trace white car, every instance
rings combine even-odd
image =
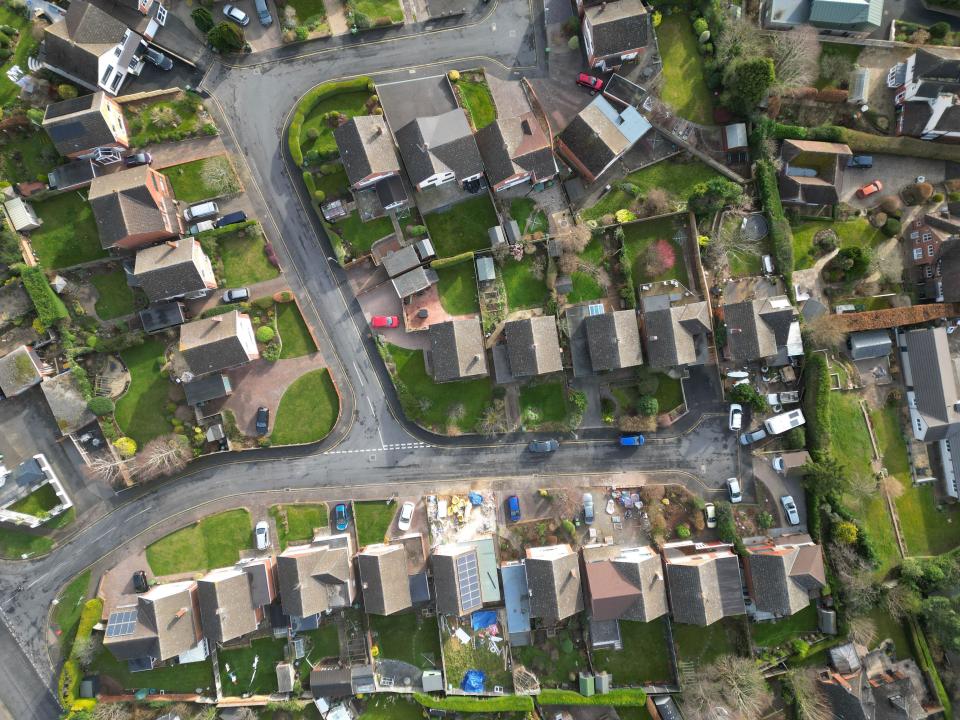
[[[743,420],[743,410],[742,405],[735,403],[730,405],[729,414],[729,430],[736,432],[742,428]]]
[[[714,503],[705,503],[704,510],[706,521],[706,527],[711,529],[716,528],[717,524],[716,513],[716,509]]]
[[[795,526],[800,524],[800,520],[798,510],[793,498],[789,495],[779,498],[783,507],[789,524]]]
[[[255,527],[255,532],[256,550],[265,550],[270,546],[269,533],[269,527],[267,521],[259,521]]]
[[[409,530],[414,512],[415,506],[414,502],[405,502],[401,508],[398,520],[398,530],[405,531]]]
[[[742,500],[742,493],[739,481],[735,476],[727,479],[726,483],[731,503],[740,503]]]
[[[226,4],[223,8],[223,12],[226,17],[242,26],[248,25],[250,21],[249,16],[244,12],[232,4]]]

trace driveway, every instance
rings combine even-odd
[[[881,196],[896,193],[903,187],[914,182],[918,176],[925,176],[927,181],[934,184],[941,183],[946,177],[946,162],[941,160],[927,160],[891,155],[873,155],[873,167],[869,169],[859,169],[849,168],[844,172],[843,183],[841,190],[841,200],[859,208],[869,208],[877,205]],[[882,193],[863,200],[854,197],[857,189],[879,178],[885,188]]]
[[[227,153],[219,136],[207,137],[205,136],[186,140],[148,145],[143,149],[150,153],[152,157],[151,166],[157,170],[192,161]]]
[[[393,328],[382,328],[375,331],[388,342],[403,348],[427,350],[430,345],[428,333],[422,332],[406,332],[404,325],[404,308],[393,287],[392,283],[388,281],[375,288],[362,294],[357,297],[364,315],[368,321],[375,315],[396,316],[400,319],[401,327]]]
[[[780,498],[785,495],[791,495],[796,503],[801,525],[793,528],[797,531],[805,531],[806,526],[807,512],[805,497],[800,475],[796,473],[789,476],[784,476],[776,472],[772,466],[773,453],[753,455],[753,469],[755,481],[764,485],[771,495],[776,508],[777,526],[788,528],[792,527],[787,524]]]
[[[418,117],[427,117],[443,114],[458,107],[455,98],[445,74],[428,77],[405,80],[377,85],[377,92],[386,117],[394,133]]]

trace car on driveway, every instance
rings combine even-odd
[[[550,453],[556,451],[560,445],[556,439],[549,439],[547,440],[533,440],[528,445],[528,450],[533,453]]]
[[[242,26],[248,25],[250,21],[249,16],[244,12],[232,4],[226,4],[223,8],[223,12],[226,17],[231,20]]]
[[[853,155],[848,161],[847,168],[860,169],[868,169],[873,167],[873,157],[868,155]]]
[[[255,423],[258,436],[263,436],[267,434],[269,423],[269,408],[261,406],[258,409]]]
[[[215,227],[220,228],[235,224],[244,223],[248,219],[244,211],[236,211],[227,214],[218,219],[215,223]]]
[[[151,154],[147,152],[139,152],[141,153],[132,154],[125,157],[124,160],[126,167],[134,167],[151,164],[152,160]]]
[[[582,499],[584,511],[584,520],[587,525],[594,523],[594,506],[592,494],[588,493],[584,493]]]
[[[880,180],[876,180],[859,188],[856,192],[857,197],[864,199],[882,191],[883,189],[883,184]]]
[[[645,445],[645,437],[641,434],[626,434],[621,436],[619,442],[620,446],[629,447],[637,447]]]
[[[739,480],[735,477],[731,477],[726,480],[726,484],[731,503],[740,503],[742,500],[742,492]]]
[[[269,533],[269,527],[267,521],[261,521],[256,524],[255,528],[256,550],[265,550],[270,546]]]
[[[255,6],[258,16],[258,18],[262,26],[267,27],[273,24],[273,18],[267,6],[267,0],[255,0]]]
[[[716,528],[717,524],[716,513],[716,506],[712,503],[706,503],[704,506],[704,511],[706,523],[706,527],[711,529]]]
[[[249,300],[250,295],[248,288],[233,288],[235,289],[230,289],[223,293],[221,299],[224,304],[230,304]]]
[[[741,429],[743,421],[743,410],[742,405],[736,403],[730,404],[728,420],[729,429],[735,432]]]
[[[147,592],[149,589],[149,585],[145,571],[139,570],[134,572],[132,580],[135,592],[140,593]]]
[[[742,433],[739,437],[739,443],[743,446],[747,446],[756,442],[766,439],[767,435],[766,431],[762,427],[754,431],[746,433]]]
[[[398,529],[405,532],[410,529],[415,507],[415,503],[408,501],[403,504],[400,511],[398,519]]]
[[[399,320],[398,316],[392,316],[376,315],[371,318],[371,327],[376,328],[395,328],[399,326]]]
[[[787,495],[780,498],[788,523],[794,526],[800,524],[800,519],[797,507],[792,496]]]
[[[172,70],[173,66],[173,62],[171,58],[159,51],[152,48],[148,48],[145,53],[145,58],[154,65],[162,70],[167,71]]]
[[[603,88],[605,82],[601,79],[582,72],[578,74],[576,81],[577,85],[588,88],[591,92],[591,94],[595,94]]]
[[[334,512],[335,526],[338,531],[345,531],[348,526],[348,518],[346,505],[342,503],[335,505]]]
[[[521,519],[521,513],[519,499],[517,495],[512,495],[507,500],[507,506],[509,517],[511,522],[519,522]]]

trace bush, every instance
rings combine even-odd
[[[561,523],[562,528],[570,539],[574,539],[576,536],[576,527],[572,521],[568,519],[563,519]]]
[[[126,437],[119,437],[113,443],[114,447],[123,458],[131,458],[137,453],[137,444],[132,438]]]
[[[651,416],[655,416],[659,410],[659,404],[656,397],[648,395],[642,395],[636,402],[636,411],[641,415],[650,417]]]
[[[88,409],[97,417],[102,417],[110,415],[114,412],[115,408],[114,402],[111,398],[98,396],[90,399],[87,404]]]
[[[193,20],[195,25],[200,32],[206,34],[213,28],[215,24],[211,13],[206,7],[196,7],[191,13],[191,17]]]
[[[533,709],[533,700],[532,696],[516,695],[508,695],[500,697],[488,697],[482,698],[450,696],[446,697],[433,696],[422,693],[414,693],[414,698],[422,707],[465,713],[485,713],[512,712],[531,713]]]
[[[538,704],[543,705],[592,705],[622,707],[644,707],[646,703],[646,694],[642,689],[623,688],[616,689],[604,694],[600,694],[588,697],[581,695],[577,692],[569,690],[543,688],[538,696]]]
[[[901,224],[899,220],[892,218],[888,218],[881,229],[882,232],[888,237],[895,237],[901,232]]]
[[[427,227],[424,225],[411,224],[406,226],[406,230],[408,234],[414,237],[421,237],[427,234]]]
[[[460,72],[456,70],[451,70],[446,74],[450,82],[455,83],[460,80]]]
[[[288,132],[288,148],[294,161],[298,166],[303,167],[304,159],[300,143],[300,135],[305,119],[317,104],[326,99],[341,93],[362,90],[367,90],[372,81],[371,77],[362,76],[348,80],[324,83],[313,88],[302,97],[294,113]]]
[[[32,266],[21,269],[21,278],[24,286],[34,305],[41,323],[48,328],[54,326],[60,321],[68,318],[69,314],[65,305],[58,295],[53,290],[40,266]]]
[[[257,329],[255,334],[257,342],[264,343],[268,343],[274,339],[276,333],[272,327],[268,325],[263,325]]]
[[[637,219],[635,214],[631,211],[627,209],[621,209],[616,211],[615,216],[617,222],[622,224],[623,223],[631,222]]]
[[[463,253],[445,258],[440,258],[431,262],[431,267],[436,270],[437,269],[448,268],[468,261],[472,261],[474,257],[474,251],[468,251]]]
[[[818,460],[829,453],[831,426],[829,412],[830,381],[827,362],[822,353],[811,353],[806,356],[804,372],[805,381],[803,403],[803,409],[806,422],[806,432],[807,446],[814,460]]]
[[[67,100],[76,98],[78,95],[78,91],[76,87],[67,83],[63,83],[57,86],[57,93],[62,100]]]
[[[698,36],[702,35],[704,32],[708,32],[709,26],[706,20],[701,17],[697,17],[693,22],[693,29],[694,33]]]
[[[760,413],[764,412],[768,409],[768,405],[764,396],[759,393],[749,382],[734,386],[729,395],[731,402],[739,403],[750,406],[755,412]]]
[[[791,450],[802,450],[806,445],[806,435],[804,425],[791,429],[783,436],[788,449]]]
[[[81,672],[77,662],[71,658],[65,661],[61,671],[58,683],[59,698],[62,706],[69,708],[72,707],[73,702],[77,700]]]
[[[928,31],[931,37],[937,39],[943,39],[950,31],[950,24],[944,21],[941,21],[929,26]]]
[[[244,48],[245,44],[245,40],[243,30],[238,26],[233,23],[224,21],[217,24],[210,30],[207,36],[208,40],[213,48],[222,53],[238,52]]]
[[[678,524],[675,529],[677,537],[681,539],[688,539],[691,535],[691,531],[689,526],[685,524]]]
[[[944,194],[937,192],[939,193],[934,193],[931,198],[931,201],[935,203],[939,203],[943,202],[944,198]]]
[[[839,103],[846,102],[848,98],[848,91],[843,89],[835,88],[824,88],[818,92],[816,99],[817,101],[827,103]]]

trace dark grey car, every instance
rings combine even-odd
[[[549,439],[547,440],[534,440],[529,443],[528,450],[533,453],[548,453],[556,451],[560,445],[556,439]]]

